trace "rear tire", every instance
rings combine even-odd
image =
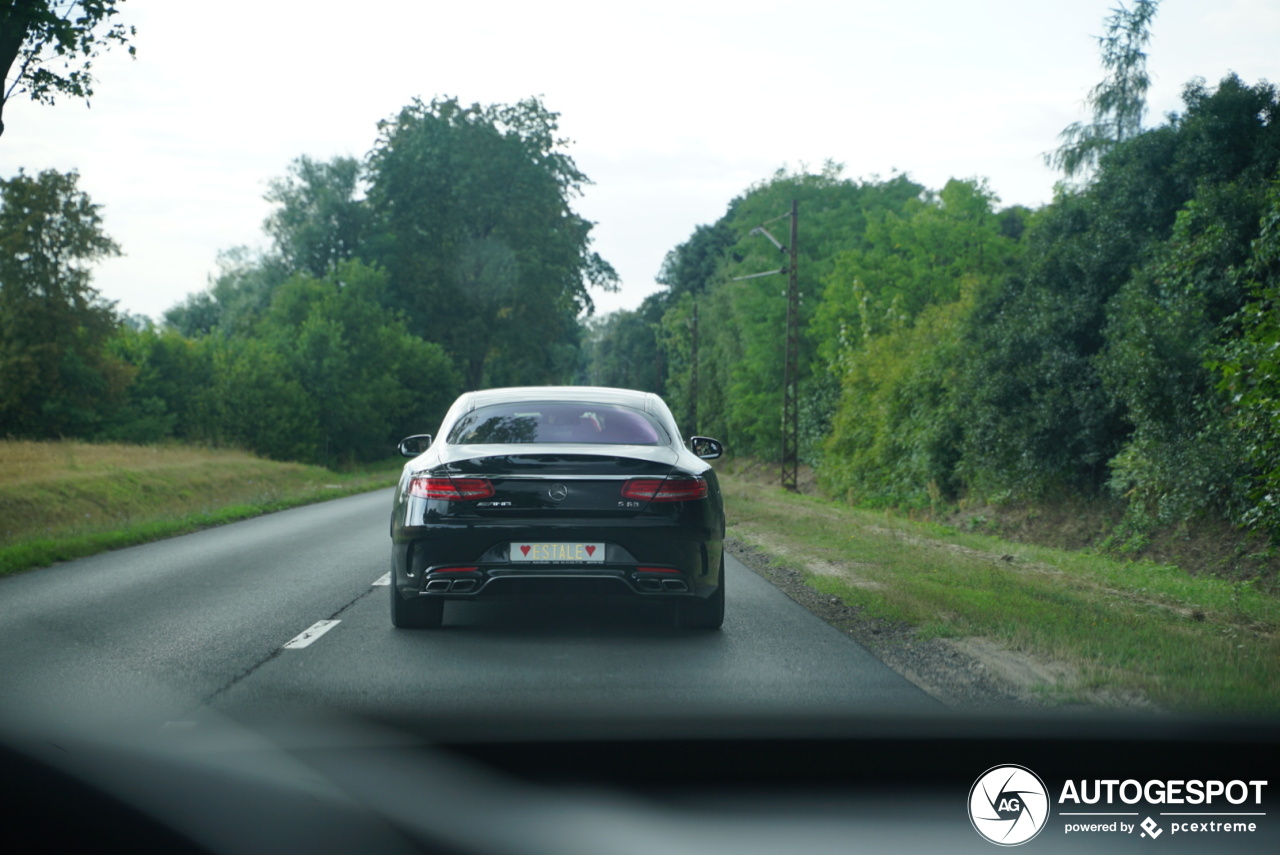
[[[409,600],[403,599],[394,583],[390,587],[390,598],[391,620],[394,627],[404,629],[438,628],[442,625],[443,617],[444,601],[440,598],[420,596]]]
[[[716,592],[706,599],[692,599],[679,602],[677,608],[677,626],[685,628],[710,629],[718,629],[722,627],[724,617],[725,597],[725,573],[722,559]]]

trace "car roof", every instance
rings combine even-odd
[[[625,406],[653,413],[662,412],[657,403],[657,396],[651,393],[619,388],[584,386],[532,386],[528,387],[509,387],[470,392],[469,409],[499,403],[526,401],[548,402],[553,401],[598,403]]]

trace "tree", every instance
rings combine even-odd
[[[278,206],[262,224],[275,245],[265,252],[242,246],[221,251],[217,258],[218,270],[205,290],[192,294],[163,314],[166,324],[186,336],[204,336],[217,329],[221,335],[245,335],[272,302],[276,289],[293,274],[304,273],[317,278],[330,274],[343,262],[356,258],[366,237],[370,213],[364,200],[356,198],[361,178],[360,164],[352,158],[337,157],[326,163],[302,155],[293,161],[286,176],[271,180],[265,200]]]
[[[208,360],[210,379],[193,403],[199,439],[216,444],[241,448],[276,460],[315,461],[322,441],[318,421],[319,402],[313,399],[293,372],[286,356],[274,349],[271,343],[258,338],[212,336],[198,342],[202,358]]]
[[[320,162],[303,155],[293,161],[286,176],[271,181],[265,200],[280,206],[264,221],[264,229],[274,240],[276,251],[291,271],[308,273],[319,278],[334,270],[339,263],[355,258],[366,230],[368,211],[362,200],[357,198],[361,176],[360,164],[354,158],[336,157],[328,162]]]
[[[725,255],[738,239],[729,227],[727,215],[712,225],[698,225],[689,239],[667,252],[655,278],[666,290],[649,295],[636,311],[619,311],[587,325],[583,351],[583,363],[586,381],[594,385],[619,386],[676,396],[672,402],[677,408],[677,414],[690,430],[696,429],[692,396],[691,342],[688,337],[693,325],[691,306],[696,299],[707,292],[726,260]],[[664,317],[669,311],[675,314],[667,321],[664,333]],[[674,328],[680,328],[684,334],[671,334]]]
[[[28,94],[35,102],[52,105],[59,95],[82,98],[88,103],[93,94],[92,63],[102,50],[125,45],[131,57],[136,55],[135,47],[129,43],[137,28],[111,21],[118,14],[117,3],[124,0],[0,0],[0,67],[4,74],[4,89],[0,96],[0,135],[4,132],[3,107],[13,94]],[[50,67],[51,61],[62,60],[61,71]]]
[[[663,363],[658,351],[657,332],[669,304],[668,294],[661,292],[647,296],[637,310],[619,310],[605,316],[588,320],[583,347],[583,380],[590,385],[623,387],[663,394],[665,374]]]
[[[839,383],[838,400],[823,449],[820,478],[827,490],[865,502],[922,505],[941,495],[955,496],[961,488],[955,471],[963,432],[955,390],[963,348],[960,339],[976,293],[1016,264],[1023,248],[1014,235],[1021,234],[1021,213],[995,214],[996,198],[983,181],[951,179],[941,191],[909,199],[899,210],[885,210],[870,218],[865,233],[865,247],[839,253],[810,331],[820,336],[819,349]]]
[[[532,97],[514,105],[464,106],[455,99],[416,100],[380,126],[381,134],[369,159],[370,203],[377,218],[371,255],[389,272],[391,303],[406,312],[412,333],[442,344],[462,368],[470,389],[497,382],[542,383],[567,379],[576,366],[577,317],[593,309],[587,286],[616,287],[615,271],[589,248],[591,224],[576,214],[569,203],[589,181],[563,150],[566,141],[557,138],[557,116]]]
[[[96,437],[112,441],[145,444],[172,438],[189,439],[208,437],[207,426],[201,424],[195,409],[196,402],[212,382],[212,348],[201,342],[185,337],[174,329],[158,330],[150,321],[136,325],[126,322],[108,344],[109,352],[130,367],[132,376],[121,404],[104,418]]]
[[[1260,235],[1251,244],[1250,258],[1240,267],[1241,279],[1253,299],[1232,319],[1240,325],[1240,336],[1220,343],[1209,365],[1218,375],[1219,389],[1232,403],[1227,413],[1244,449],[1243,457],[1253,469],[1248,491],[1249,501],[1237,516],[1237,522],[1260,528],[1280,540],[1280,171],[1268,186],[1267,204],[1260,219]]]
[[[340,262],[321,278],[299,271],[278,282],[265,281],[263,259],[249,260],[243,276],[224,277],[198,301],[192,300],[166,314],[171,326],[196,321],[205,309],[213,319],[193,342],[175,330],[130,332],[119,336],[114,347],[138,373],[126,406],[102,431],[106,437],[136,439],[176,436],[241,447],[276,459],[333,464],[385,458],[399,437],[432,429],[461,390],[459,374],[441,346],[408,333],[402,314],[386,307],[387,274],[358,260]]]
[[[676,413],[691,412],[692,370],[692,296],[699,295],[698,397],[699,429],[726,440],[742,453],[775,456],[781,444],[782,370],[780,357],[785,345],[785,277],[733,280],[783,266],[783,256],[771,242],[751,230],[787,212],[795,199],[799,210],[798,260],[802,326],[811,329],[810,322],[821,304],[821,284],[831,273],[841,250],[864,248],[867,223],[883,209],[897,210],[924,190],[903,174],[884,181],[855,181],[841,177],[842,166],[828,161],[818,173],[779,171],[731,202],[725,215],[714,226],[701,228],[667,257],[663,271],[673,298],[658,335],[667,371],[665,390],[668,402]],[[834,396],[812,393],[826,386],[825,367],[816,359],[818,342],[808,334],[800,342],[801,431],[810,436],[825,429]],[[768,228],[786,236],[789,226],[782,221]]]
[[[1123,407],[1134,433],[1110,464],[1112,491],[1128,498],[1131,518],[1165,524],[1208,513],[1236,518],[1247,501],[1247,470],[1241,432],[1231,429],[1232,400],[1216,386],[1218,378],[1205,363],[1239,335],[1232,320],[1248,301],[1248,290],[1240,274],[1249,259],[1266,202],[1265,185],[1234,181],[1208,184],[1179,212],[1171,239],[1153,248],[1150,258],[1107,304],[1106,347],[1096,360],[1106,388]]]
[[[244,335],[249,333],[261,315],[271,303],[276,289],[287,279],[292,271],[279,254],[265,253],[242,246],[219,252],[217,260],[218,273],[210,277],[211,283],[207,289],[191,295],[165,312],[164,321],[187,337],[205,336],[216,330],[224,336]]]
[[[1096,167],[1100,158],[1115,146],[1138,135],[1146,108],[1146,94],[1150,81],[1146,68],[1146,54],[1143,49],[1150,39],[1150,27],[1160,0],[1136,0],[1131,9],[1122,4],[1107,18],[1107,34],[1097,38],[1102,54],[1102,65],[1109,75],[1091,90],[1086,100],[1093,113],[1093,121],[1089,123],[1076,122],[1066,128],[1059,136],[1063,144],[1056,152],[1046,156],[1047,163],[1062,169],[1069,179]]]
[[[923,506],[942,497],[953,498],[963,491],[957,472],[964,429],[957,397],[957,381],[963,354],[962,332],[972,303],[971,294],[956,301],[927,306],[912,323],[865,341],[856,353],[848,354],[841,365],[839,398],[823,448],[819,479],[826,491],[864,505]]]
[[[255,332],[284,361],[285,375],[296,380],[312,409],[317,444],[312,458],[328,466],[337,460],[371,460],[384,458],[402,436],[426,431],[439,421],[460,390],[460,379],[440,346],[407,333],[402,317],[383,306],[386,274],[355,260],[344,262],[322,279],[299,273],[281,285]]]
[[[869,217],[861,247],[836,254],[832,273],[825,278],[823,303],[816,309],[813,330],[822,340],[818,351],[831,363],[838,362],[843,348],[859,346],[865,339],[911,322],[928,305],[958,300],[964,283],[989,279],[1006,270],[1019,248],[1017,242],[1002,232],[1009,222],[996,215],[994,207],[999,200],[984,181],[950,179],[940,193],[927,192],[906,201],[900,210],[881,209]]]
[[[1175,481],[1194,474],[1200,486],[1185,480],[1178,488],[1202,489],[1211,476],[1200,477],[1211,449],[1194,435],[1216,427],[1210,377],[1204,368],[1205,348],[1221,334],[1221,322],[1241,308],[1246,298],[1232,269],[1240,265],[1257,230],[1261,196],[1256,189],[1280,167],[1280,106],[1275,88],[1264,82],[1249,88],[1231,74],[1211,93],[1198,81],[1184,88],[1185,113],[1114,148],[1101,163],[1095,181],[1079,192],[1061,192],[1055,202],[1035,217],[1027,234],[1027,257],[1021,269],[980,293],[969,325],[966,364],[960,380],[966,427],[964,465],[974,486],[1032,494],[1064,484],[1086,493],[1102,489],[1119,468],[1140,476],[1151,495],[1169,495]],[[1196,455],[1177,462],[1181,447]],[[1151,466],[1153,450],[1165,463]]]
[[[37,437],[84,435],[91,431],[127,383],[128,373],[123,364],[107,355],[106,344],[119,324],[113,308],[90,286],[90,263],[119,254],[119,248],[103,231],[98,207],[76,185],[79,175],[46,170],[33,179],[21,172],[13,179],[0,182],[0,434]]]
[[[723,261],[724,254],[737,240],[724,218],[713,225],[698,225],[689,239],[668,252],[656,277],[657,282],[667,287],[670,294],[677,298],[684,293],[700,294],[706,290]]]

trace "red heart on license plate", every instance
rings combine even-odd
[[[520,549],[523,555],[527,556],[529,552],[531,547],[528,545],[521,545]]]
[[[589,556],[593,555],[596,548],[594,545],[588,545],[585,547]]]

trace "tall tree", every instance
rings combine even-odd
[[[1280,110],[1275,88],[1264,82],[1250,88],[1231,74],[1211,93],[1200,80],[1184,88],[1185,113],[1118,146],[1101,163],[1095,181],[1080,192],[1062,193],[1028,228],[1026,264],[979,294],[966,336],[968,353],[960,381],[966,427],[965,465],[979,488],[1032,494],[1066,485],[1088,492],[1103,488],[1117,469],[1117,455],[1126,447],[1167,454],[1189,444],[1168,442],[1169,435],[1211,427],[1210,411],[1223,405],[1209,394],[1204,348],[1217,338],[1222,321],[1240,309],[1246,298],[1235,273],[1258,230],[1262,185],[1280,166]],[[1125,468],[1149,481],[1159,470],[1130,453]],[[1163,473],[1191,474],[1191,458],[1163,467]]]
[[[749,454],[775,455],[780,445],[783,373],[780,358],[785,345],[785,276],[734,280],[781,267],[785,259],[772,242],[752,230],[788,212],[793,199],[799,207],[798,261],[802,327],[809,328],[821,295],[820,283],[829,276],[842,249],[864,248],[868,221],[884,208],[899,209],[924,189],[904,175],[866,182],[842,178],[842,165],[828,161],[818,173],[779,171],[731,202],[724,217],[712,227],[702,227],[668,256],[661,275],[668,283],[671,305],[662,321],[659,337],[666,373],[664,393],[676,413],[692,412],[692,296],[698,294],[698,427]],[[814,392],[815,340],[807,334],[800,341],[801,432],[811,433],[807,425],[825,425],[831,398]],[[780,221],[767,227],[776,235],[788,236],[789,223]]]
[[[119,254],[118,246],[103,232],[99,209],[77,185],[78,174],[46,170],[34,178],[21,172],[13,179],[0,182],[0,435],[43,437],[86,434],[95,428],[107,406],[119,396],[128,380],[126,368],[107,354],[106,343],[119,324],[113,308],[90,285],[92,262]]]
[[[826,278],[822,304],[816,309],[813,331],[820,338],[819,351],[832,364],[840,360],[842,347],[856,348],[873,335],[910,323],[928,305],[958,300],[963,284],[991,278],[1003,271],[1017,250],[1017,242],[1003,233],[1007,220],[995,213],[998,199],[983,180],[950,180],[939,194],[928,191],[905,202],[900,210],[880,209],[868,218],[862,246],[836,254],[831,274]]]
[[[442,348],[408,333],[399,314],[384,308],[385,273],[355,261],[344,262],[322,279],[300,273],[279,286],[255,333],[283,358],[287,374],[296,380],[313,408],[316,436],[315,459],[327,465],[343,459],[367,460],[384,458],[400,437],[429,430],[441,417],[458,392],[459,379]]]
[[[358,196],[361,173],[359,161],[348,157],[336,157],[325,163],[302,155],[293,161],[286,176],[271,181],[265,199],[279,207],[264,221],[264,229],[273,239],[277,252],[292,272],[305,272],[320,278],[334,270],[339,263],[354,258],[365,234],[369,211]]]
[[[358,197],[361,178],[360,164],[353,158],[337,157],[325,163],[303,155],[293,161],[286,176],[272,180],[264,199],[277,206],[262,224],[265,231],[274,246],[264,252],[241,246],[219,252],[217,273],[210,277],[209,287],[188,297],[165,312],[165,323],[186,336],[204,336],[216,329],[223,335],[247,334],[272,301],[276,290],[291,276],[300,272],[319,279],[334,272],[341,263],[357,258],[367,236],[370,213],[364,200]]]
[[[105,417],[97,436],[112,441],[149,444],[173,437],[190,440],[209,437],[209,426],[200,420],[206,413],[195,412],[195,404],[212,384],[212,348],[207,343],[190,339],[173,329],[158,330],[149,319],[136,325],[126,320],[108,346],[112,355],[129,366],[132,377],[119,407]]]
[[[1021,233],[1024,213],[1016,209],[995,213],[996,198],[983,181],[951,179],[940,193],[927,192],[905,202],[899,210],[882,210],[869,219],[864,235],[865,247],[839,253],[811,328],[833,379],[839,379],[838,400],[823,447],[820,478],[826,490],[864,502],[923,505],[940,495],[956,495],[961,486],[955,472],[963,430],[955,390],[962,351],[961,335],[976,294],[1016,264],[1024,249],[1015,236]]]
[[[616,287],[616,274],[590,247],[591,224],[573,211],[570,202],[589,181],[563,150],[566,141],[557,137],[557,115],[532,98],[513,105],[464,106],[455,99],[415,100],[393,119],[380,123],[381,134],[369,159],[370,203],[378,218],[372,255],[389,270],[392,301],[407,313],[412,333],[442,344],[462,368],[470,388],[496,382],[539,383],[567,379],[575,367],[578,329],[575,319],[593,308],[586,286]]]
[[[38,103],[53,104],[59,95],[89,100],[93,94],[92,63],[102,50],[118,45],[125,46],[132,57],[137,50],[128,42],[136,33],[136,28],[112,21],[118,13],[117,3],[124,0],[0,0],[0,68],[3,72],[4,88],[0,95],[0,134],[4,134],[3,108],[13,94],[27,94]],[[50,67],[50,59],[62,62],[61,71]]]
[[[588,323],[583,348],[582,379],[591,385],[625,387],[662,394],[664,390],[665,366],[658,348],[657,334],[663,317],[671,302],[667,293],[659,292],[648,296],[636,310],[619,310],[605,316],[591,319]]]
[[[656,277],[656,281],[669,289],[669,293],[676,298],[685,293],[701,293],[706,290],[723,260],[724,253],[735,243],[737,238],[727,225],[726,219],[722,219],[713,225],[698,225],[689,239],[668,252]]]
[[[1230,396],[1232,404],[1229,414],[1232,425],[1243,439],[1244,457],[1254,470],[1247,509],[1236,518],[1239,522],[1264,529],[1280,540],[1280,176],[1279,172],[1269,188],[1268,205],[1260,219],[1260,236],[1251,243],[1251,257],[1242,267],[1242,277],[1253,299],[1235,318],[1241,329],[1240,337],[1220,343],[1212,365],[1220,377],[1221,391]]]
[[[1100,158],[1113,147],[1139,134],[1146,109],[1146,94],[1150,81],[1147,71],[1145,47],[1150,39],[1152,23],[1160,0],[1136,0],[1131,8],[1121,3],[1107,19],[1107,33],[1097,38],[1107,76],[1091,90],[1086,100],[1093,113],[1092,123],[1075,122],[1060,133],[1061,147],[1045,158],[1050,164],[1063,170],[1068,179],[1087,172],[1096,166]]]

